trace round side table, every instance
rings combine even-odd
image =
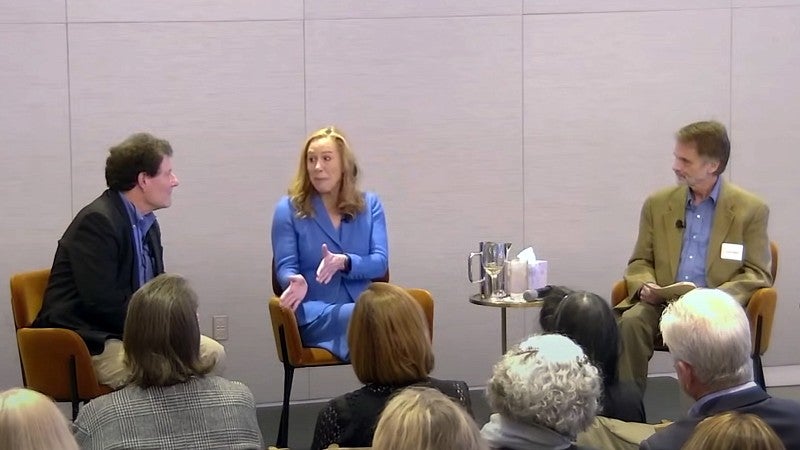
[[[539,299],[532,301],[526,301],[520,296],[515,295],[499,298],[485,298],[480,294],[475,294],[469,297],[470,303],[483,306],[496,307],[501,309],[501,344],[502,354],[505,354],[507,350],[507,325],[506,308],[517,308],[540,307],[543,305],[543,301]]]

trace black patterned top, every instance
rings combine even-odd
[[[402,386],[367,385],[357,390],[332,399],[318,415],[311,450],[322,450],[333,444],[337,444],[342,447],[370,447],[379,417],[384,407],[394,393],[412,385],[435,388],[460,404],[472,415],[471,402],[467,385],[464,381],[442,380],[428,378],[427,380]]]

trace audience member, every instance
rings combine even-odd
[[[495,366],[487,387],[487,397],[490,406],[495,413],[481,431],[482,435],[493,449],[514,450],[536,450],[579,449],[573,442],[578,434],[592,423],[598,410],[602,387],[602,380],[598,371],[584,354],[580,347],[567,337],[555,334],[532,336],[507,352]]]
[[[472,417],[459,405],[436,389],[420,387],[409,387],[394,396],[387,404],[377,424],[372,447],[377,450],[488,450],[488,445],[483,439]]]
[[[66,418],[49,398],[35,391],[21,388],[14,388],[0,393],[0,449],[19,450],[78,450],[78,446],[71,432]]]
[[[428,376],[435,366],[428,323],[418,302],[402,288],[386,283],[372,283],[358,298],[353,313],[348,335],[351,352],[352,367],[357,377],[365,386],[357,390],[332,399],[318,416],[311,450],[320,450],[334,443],[344,447],[366,447],[371,445],[374,431],[380,414],[392,394],[410,385],[427,386],[439,390],[462,405],[472,414],[468,386],[462,381],[437,380]]]
[[[540,325],[544,333],[548,333],[553,332],[553,321],[555,313],[560,303],[566,296],[574,291],[568,287],[553,285],[549,285],[536,290],[537,297],[541,299],[542,305],[540,309],[539,320]]]
[[[131,382],[124,388],[93,400],[82,408],[75,423],[76,437],[82,449],[218,449],[222,448],[264,449],[257,420],[253,394],[242,384],[209,374],[213,367],[213,361],[203,361],[199,354],[201,336],[196,314],[198,304],[196,294],[183,276],[162,274],[147,283],[134,293],[127,312],[123,340],[126,362],[132,375]]]
[[[641,444],[640,448],[644,450],[663,450],[680,448],[688,439],[697,425],[703,418],[729,411],[754,414],[771,426],[788,449],[800,449],[800,404],[789,400],[773,398],[754,382],[752,372],[750,327],[744,308],[723,290],[702,288],[691,291],[667,307],[661,320],[661,328],[665,344],[669,347],[681,388],[696,401],[689,411],[688,416],[657,432]]]
[[[741,414],[734,412],[728,412],[709,417],[700,422],[695,429],[693,434],[682,448],[682,450],[786,450],[786,448],[770,426],[757,416],[753,414]]]
[[[608,302],[596,294],[583,291],[569,293],[560,303],[553,317],[553,331],[568,337],[581,346],[593,365],[599,369],[603,380],[603,395],[599,415],[630,422],[646,422],[642,393],[633,381],[619,381],[617,370],[620,345],[616,318]]]

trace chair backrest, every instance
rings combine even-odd
[[[770,247],[772,260],[771,269],[771,273],[774,284],[776,278],[779,258],[778,253],[778,247],[775,241],[770,241]]]
[[[41,309],[45,291],[49,277],[50,269],[42,269],[38,270],[13,274],[10,280],[11,302],[16,329],[29,327],[35,319]]]
[[[772,287],[758,289],[752,296],[746,307],[746,311],[751,327],[753,346],[753,353],[763,355],[768,350],[771,340],[771,336],[778,296],[776,288]],[[772,259],[771,272],[773,280],[773,286],[776,279],[778,264],[778,246],[773,240],[770,245]]]
[[[408,288],[407,291],[420,305],[426,317],[428,325],[429,333],[432,341],[433,338],[433,331],[434,309],[433,299],[431,293],[427,290],[415,288]]]
[[[269,308],[270,316],[277,353],[280,361],[296,367],[302,366],[302,361],[301,354],[303,347],[299,334],[299,330],[294,312],[287,308],[280,305],[280,301],[277,297],[273,297],[268,304]],[[282,340],[285,345],[287,354],[285,354],[281,344]]]
[[[72,397],[70,382],[71,375],[70,360],[74,358],[77,394],[80,399],[90,399],[111,391],[106,387],[98,384],[91,362],[91,358],[85,343],[78,334],[71,330],[56,328],[29,328],[42,308],[44,294],[51,269],[41,269],[33,271],[14,274],[10,279],[11,301],[15,324],[22,376],[25,387],[36,390],[51,397],[57,401],[70,401]]]
[[[273,297],[269,302],[269,311],[277,353],[281,362],[286,362],[295,367],[301,367],[305,365],[324,365],[335,364],[337,360],[326,351],[319,349],[318,354],[308,353],[308,349],[303,346],[294,312],[288,308],[281,306],[278,297]],[[408,288],[407,291],[420,305],[426,317],[431,340],[433,337],[434,303],[431,293],[425,289]],[[317,364],[321,361],[314,361],[309,364],[308,359],[316,360],[321,356],[323,364]],[[281,338],[286,346],[286,354],[284,354],[281,344]]]

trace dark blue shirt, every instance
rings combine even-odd
[[[156,220],[156,216],[151,212],[145,215],[141,215],[137,210],[133,204],[122,192],[118,192],[126,208],[131,223],[132,233],[132,240],[136,256],[138,260],[138,288],[154,277],[154,256],[150,247],[146,241],[146,237],[149,230]]]

